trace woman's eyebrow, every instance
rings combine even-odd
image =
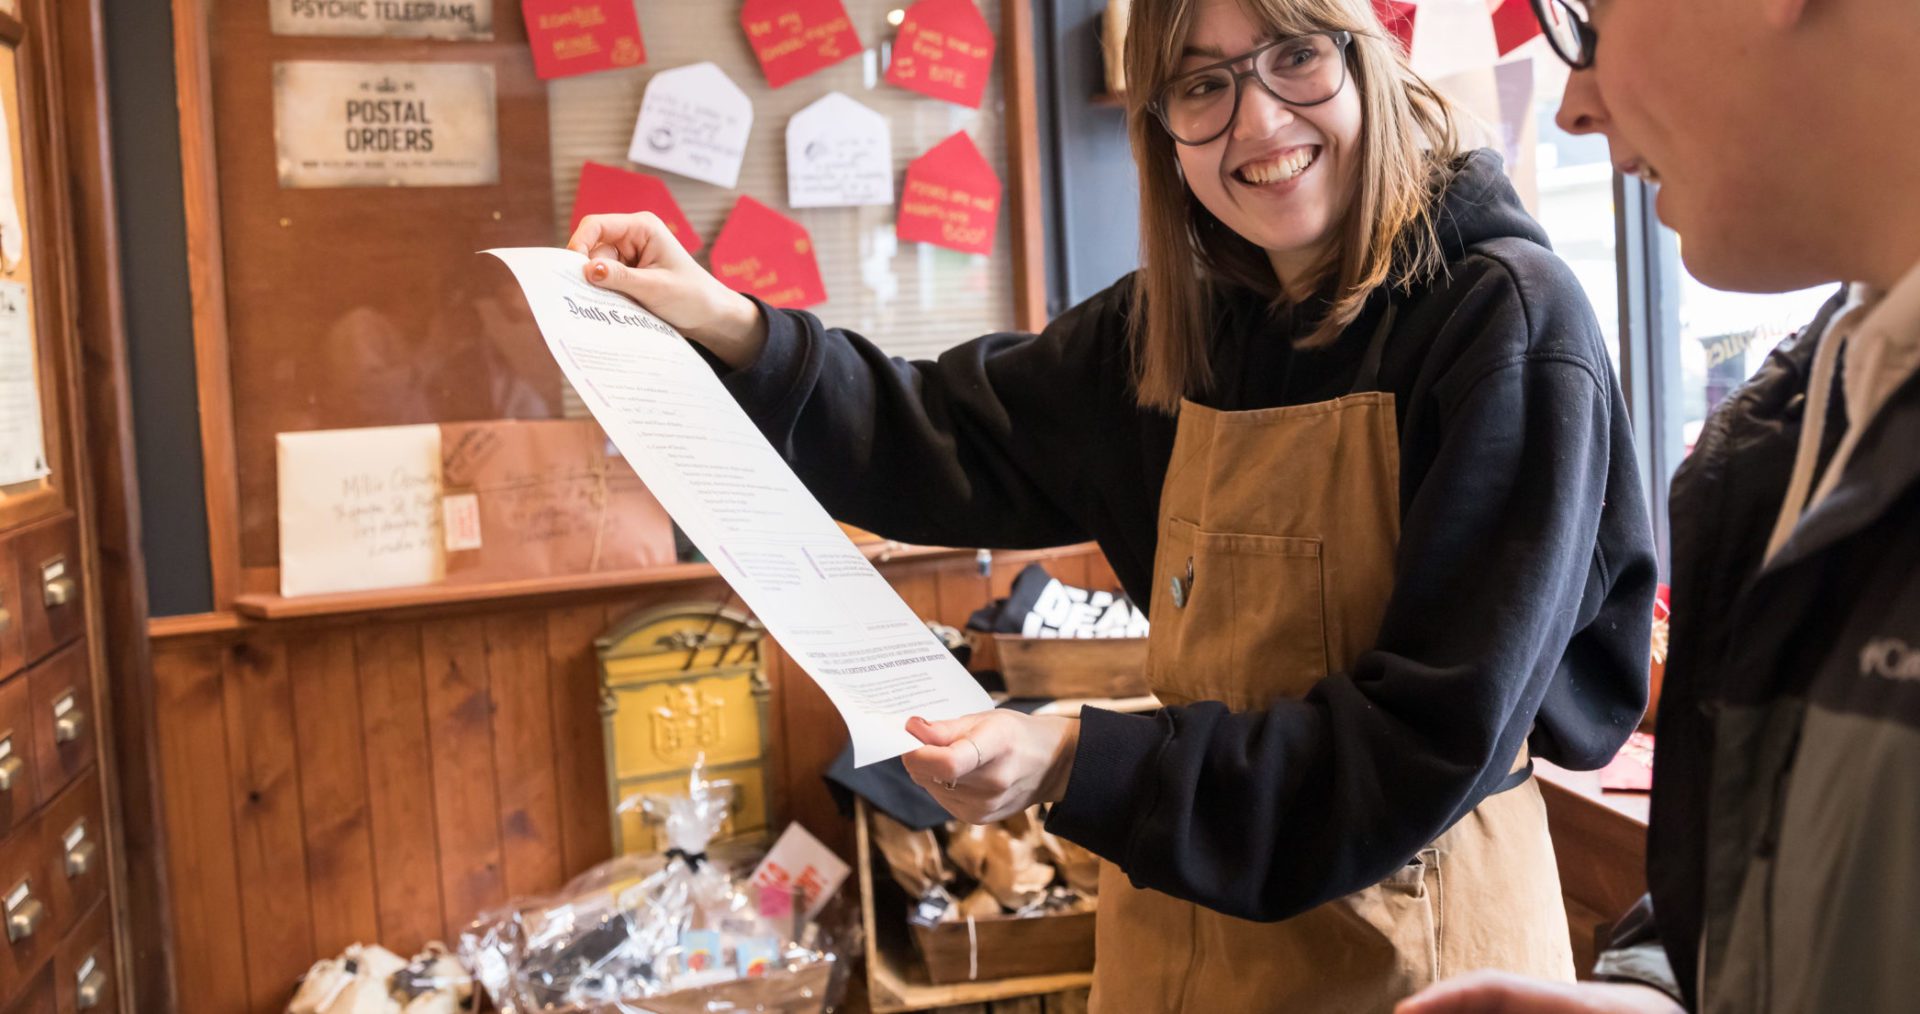
[[[1216,45],[1198,45],[1188,44],[1184,48],[1180,58],[1200,57],[1216,59],[1225,59],[1227,54],[1222,48]],[[1251,48],[1258,48],[1281,37],[1277,33],[1267,32],[1255,39]]]

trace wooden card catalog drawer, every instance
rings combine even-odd
[[[38,820],[41,840],[41,862],[54,926],[63,934],[80,915],[94,908],[106,892],[105,830],[99,780],[91,769],[48,806]]]
[[[29,664],[79,637],[84,630],[83,573],[76,518],[69,516],[21,530],[13,538],[13,558],[21,602],[22,629],[26,659]]]
[[[55,1004],[58,1014],[84,1014],[88,1012],[113,1012],[119,1010],[118,979],[115,964],[110,906],[99,903],[68,937],[56,955],[53,966],[53,981]]]
[[[93,761],[95,726],[88,659],[84,644],[75,644],[28,671],[26,678],[30,683],[32,732],[39,800],[51,801],[67,784]]]
[[[28,820],[0,842],[0,930],[0,996],[16,996],[47,962],[58,945],[39,836],[38,820]]]
[[[0,536],[0,679],[10,675],[24,666],[25,656],[23,595],[19,581],[19,569],[14,558],[14,539],[10,536]]]
[[[40,801],[36,776],[38,764],[32,728],[33,720],[29,678],[23,674],[0,682],[0,837],[8,834],[34,810]]]

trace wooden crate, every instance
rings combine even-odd
[[[906,895],[892,880],[871,839],[869,811],[864,801],[856,799],[856,851],[864,932],[868,1001],[874,1014],[890,1014],[996,1002],[1079,991],[1091,986],[1091,946],[1087,951],[1087,963],[1078,970],[993,979],[986,978],[987,966],[981,966],[982,979],[965,981],[967,955],[964,923],[960,927],[961,982],[935,983],[916,951],[906,918]],[[1094,914],[1084,913],[1076,917],[1051,917],[1020,922],[1047,923],[1083,918],[1090,945]]]
[[[930,927],[912,926],[931,983],[946,984],[1090,971],[1094,960],[1094,911],[1029,918],[1004,918],[975,921],[970,927],[967,923],[943,923]]]
[[[1065,699],[1084,698],[1134,698],[1151,694],[1145,675],[1147,639],[1141,638],[1081,639],[1029,638],[998,633],[992,637],[997,664],[1011,696]]]

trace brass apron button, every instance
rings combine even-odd
[[[1170,580],[1170,590],[1173,603],[1176,608],[1184,608],[1190,593],[1194,575],[1193,562],[1190,557],[1186,563],[1186,573],[1184,577],[1176,576]]]

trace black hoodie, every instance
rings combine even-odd
[[[1053,808],[1048,828],[1119,864],[1135,883],[1245,918],[1278,920],[1384,879],[1501,784],[1524,739],[1536,755],[1578,769],[1604,764],[1636,724],[1645,706],[1655,557],[1623,399],[1592,310],[1576,280],[1520,205],[1492,153],[1469,155],[1442,202],[1439,224],[1449,263],[1446,277],[1391,297],[1397,308],[1378,383],[1395,395],[1400,430],[1402,531],[1394,587],[1375,648],[1301,698],[1248,714],[1205,703],[1138,716],[1086,711],[1066,799]],[[991,334],[948,351],[935,362],[904,362],[805,313],[767,309],[769,344],[753,366],[726,376],[726,383],[833,516],[892,538],[924,544],[1023,548],[1097,540],[1134,601],[1149,603],[1158,506],[1177,419],[1136,406],[1128,379],[1129,277],[1058,318],[1042,334]],[[1309,328],[1250,292],[1225,295],[1215,336],[1213,392],[1198,399],[1218,409],[1245,410],[1323,401],[1349,392],[1388,295],[1382,291],[1338,340],[1320,351],[1292,347]]]

